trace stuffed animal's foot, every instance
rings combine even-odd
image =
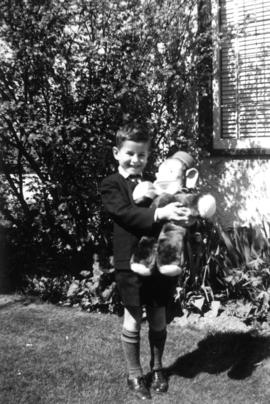
[[[133,262],[132,264],[131,262],[131,270],[136,273],[142,276],[150,276],[152,273],[152,269],[142,264]]]
[[[182,274],[183,270],[184,269],[175,264],[171,264],[169,265],[163,265],[159,267],[159,271],[162,275],[174,277],[172,276],[178,276]]]

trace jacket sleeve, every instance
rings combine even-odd
[[[128,231],[135,232],[139,231],[143,233],[147,233],[153,230],[155,206],[149,208],[136,206],[134,202],[128,197],[128,192],[126,196],[118,181],[107,178],[101,183],[101,194],[103,205],[114,221],[119,225],[127,229]]]

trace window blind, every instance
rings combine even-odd
[[[220,89],[219,93],[220,109],[220,137],[224,139],[240,139],[264,137],[270,137],[270,0],[219,0],[219,83]]]

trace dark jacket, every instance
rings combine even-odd
[[[134,186],[128,179],[126,179],[118,173],[116,173],[106,178],[101,185],[101,195],[103,204],[107,212],[108,212],[114,223],[113,245],[114,257],[114,265],[117,270],[125,270],[130,268],[130,259],[134,249],[138,242],[141,236],[154,234],[157,229],[157,226],[154,221],[154,217],[155,207],[140,207],[135,204],[132,197],[132,193]]]

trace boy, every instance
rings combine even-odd
[[[112,148],[114,157],[118,162],[118,172],[110,176],[103,181],[101,187],[101,194],[103,203],[114,222],[114,234],[113,238],[114,260],[116,272],[116,281],[124,307],[124,318],[121,338],[128,371],[127,383],[130,390],[139,398],[144,400],[152,398],[150,392],[145,383],[140,362],[140,329],[142,317],[142,307],[146,306],[147,319],[149,323],[149,338],[151,358],[150,365],[152,371],[151,386],[156,393],[165,393],[168,388],[168,383],[162,368],[162,357],[166,339],[166,305],[173,291],[175,284],[175,278],[166,277],[157,272],[147,278],[131,271],[130,266],[130,258],[141,236],[155,234],[160,228],[159,222],[166,220],[176,220],[181,221],[185,224],[189,223],[191,211],[176,202],[161,208],[136,206],[132,196],[132,192],[147,163],[150,149],[150,138],[145,127],[141,127],[137,124],[123,126],[116,134],[116,146]]]

